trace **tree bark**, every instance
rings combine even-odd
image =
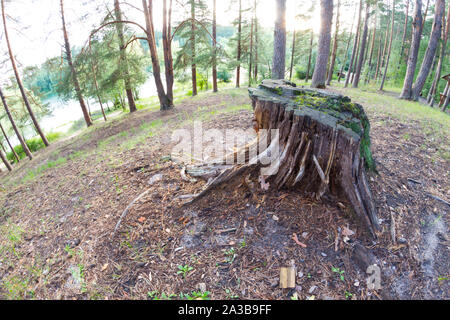
[[[392,10],[391,27],[391,32],[390,36],[389,45],[386,62],[382,80],[379,91],[380,90],[381,92],[383,89],[386,78],[387,73],[390,59],[392,46],[393,40],[394,28],[395,8],[395,0],[393,0]]]
[[[116,23],[116,28],[118,35],[119,42],[120,58],[119,67],[124,78],[125,89],[128,101],[129,107],[131,113],[137,111],[136,105],[134,99],[131,86],[131,82],[128,65],[126,50],[124,36],[123,23]],[[122,21],[122,14],[119,2],[119,0],[114,0],[114,4],[116,21]]]
[[[80,106],[81,107],[86,124],[88,127],[93,124],[84,100],[81,89],[79,83],[76,71],[73,63],[71,49],[67,32],[64,11],[64,5],[63,0],[60,0],[60,4],[62,24],[66,56],[72,75],[72,79],[73,83]]]
[[[308,62],[306,76],[305,82],[308,82],[310,73],[311,66],[312,54],[313,42],[314,34],[313,29],[311,29],[310,38],[310,45],[309,49]]]
[[[401,94],[400,95],[400,99],[411,99],[412,93],[412,86],[414,78],[414,75],[418,57],[418,53],[420,46],[421,37],[422,29],[422,16],[421,12],[422,2],[421,0],[415,0],[415,7],[413,23],[413,36],[412,41],[409,52],[409,56],[407,65],[407,69]]]
[[[248,86],[251,87],[252,83],[252,77],[253,59],[253,45],[254,27],[254,21],[255,20],[251,19],[250,42],[250,46],[249,61],[248,80]]]
[[[419,73],[413,86],[411,95],[413,100],[418,100],[421,93],[427,77],[431,69],[432,64],[441,35],[442,27],[442,19],[445,12],[445,0],[436,0],[435,13],[431,34],[427,49],[425,53]]]
[[[191,66],[192,88],[192,96],[196,96],[197,94],[197,77],[196,72],[197,74],[196,65],[196,34],[195,36],[196,31],[195,18],[196,18],[195,9],[195,2],[194,0],[190,0],[191,18],[191,36],[190,40],[191,44]]]
[[[255,64],[254,71],[253,75],[256,82],[258,82],[258,48],[258,26],[257,9],[257,0],[254,0],[254,13],[255,33],[255,47],[254,45],[255,53]]]
[[[161,78],[161,74],[156,44],[153,22],[153,4],[152,0],[149,1],[147,6],[147,0],[142,0],[143,9],[146,23],[146,30],[147,41],[149,45],[152,63],[153,74],[160,104],[160,110],[166,110],[171,109],[172,105],[164,89],[163,84]]]
[[[272,73],[272,79],[285,79],[285,70],[286,62],[285,64],[286,52],[286,0],[276,0],[277,8],[277,15],[275,23],[274,36],[274,49]]]
[[[328,74],[326,85],[330,85],[334,71],[336,57],[338,46],[339,29],[339,25],[340,21],[339,22],[340,16],[340,4],[341,6],[340,0],[338,0],[337,7],[336,19],[335,30],[334,40],[333,47]]]
[[[318,53],[316,61],[315,69],[313,74],[311,86],[313,88],[325,88],[326,84],[326,75],[328,59],[330,54],[331,32],[332,23],[333,7],[333,0],[320,0],[321,8],[321,30],[319,40],[318,49]]]
[[[5,9],[4,0],[1,0],[2,12],[3,23],[4,29],[4,33],[9,55],[12,66],[17,83],[22,96],[23,101],[33,123],[45,146],[49,146],[49,143],[36,118],[29,102],[27,95],[17,68],[14,56],[12,50],[9,38],[6,20],[6,16]]]
[[[427,0],[427,2],[425,10],[423,15],[422,26],[421,24],[422,35],[423,33],[423,29],[427,18],[429,6],[430,0]]]
[[[357,10],[358,7],[356,5],[355,9],[350,30],[349,38],[347,42],[346,48],[344,52],[345,56],[344,57],[338,77],[338,82],[340,82],[346,64],[349,51],[349,49],[352,38],[353,27],[355,22]]]
[[[9,139],[2,125],[0,123],[0,128],[4,136],[6,141],[12,152],[14,156],[18,163],[19,161],[20,163],[20,159],[18,155],[15,150],[11,144]],[[5,152],[6,154],[6,151]]]
[[[398,68],[400,67],[402,59],[406,41],[407,30],[408,26],[408,21],[409,15],[408,17],[409,11],[409,6],[410,0],[407,0],[405,11],[405,17],[403,33],[402,38],[402,42],[399,59]]]
[[[2,90],[0,89],[0,96],[6,113],[10,121],[12,127],[25,153],[31,161],[33,157],[31,152],[28,147],[24,139],[20,133],[17,127],[9,109],[8,105]]]
[[[294,63],[295,51],[296,35],[296,31],[294,27],[293,33],[292,46],[291,56],[290,71],[289,75],[290,74],[289,78],[290,82],[292,80],[293,72]]]
[[[362,37],[360,45],[360,49],[359,60],[355,72],[356,70],[355,75],[353,81],[353,88],[357,88],[358,86],[362,68],[364,61],[366,47],[367,39],[368,29],[369,11],[370,7],[369,3],[366,3],[365,21],[364,24]]]
[[[438,84],[440,80],[442,69],[442,64],[446,55],[446,48],[448,40],[449,33],[450,27],[450,5],[447,12],[447,17],[445,21],[443,18],[443,31],[445,27],[445,31],[443,33],[443,39],[440,56],[433,83],[428,98],[428,102],[430,106],[434,106],[434,94],[435,96],[437,90]]]
[[[237,59],[236,78],[236,88],[240,88],[240,77],[241,57],[241,51],[242,31],[242,0],[239,0],[239,8],[238,27],[238,34],[237,53]]]
[[[359,40],[360,26],[361,22],[362,8],[362,4],[363,6],[362,0],[360,0],[358,17],[357,26],[353,48],[349,67],[344,87],[347,87],[351,77],[351,75],[353,71],[353,65],[357,51]]]
[[[8,170],[8,171],[12,171],[12,168],[5,155],[1,149],[0,152],[0,156],[3,162]]]
[[[218,92],[217,75],[217,42],[216,44],[217,38],[217,34],[216,36],[217,30],[216,7],[216,1],[218,0],[214,0],[213,3],[213,23],[212,27],[213,45],[213,60],[212,67],[213,87],[213,92]]]
[[[174,80],[173,59],[171,45],[172,29],[171,25],[172,17],[172,0],[170,0],[169,8],[167,12],[167,0],[163,0],[163,27],[162,34],[165,69],[166,87],[166,95],[169,102],[169,108],[173,108],[173,92]]]

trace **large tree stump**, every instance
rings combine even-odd
[[[242,177],[250,174],[258,174],[256,169],[263,167],[259,160],[271,154],[278,154],[277,158],[273,160],[271,166],[275,163],[277,170],[262,177],[264,182],[268,182],[271,188],[291,188],[314,193],[317,199],[321,198],[326,192],[349,201],[358,217],[362,220],[374,237],[379,227],[376,211],[364,169],[375,170],[370,148],[369,122],[362,107],[346,97],[321,90],[315,90],[295,87],[295,84],[282,80],[265,80],[257,89],[249,89],[255,116],[255,128],[260,138],[268,138],[267,149],[259,150],[256,157],[251,158],[249,150],[259,142],[257,141],[234,153],[245,152],[246,163],[238,165],[225,165],[225,161],[221,160],[209,165],[187,169],[187,173],[196,176],[206,175],[209,179],[203,190],[188,203],[194,202],[218,186],[238,176]],[[272,129],[279,129],[278,134],[274,135]]]

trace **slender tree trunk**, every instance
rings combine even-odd
[[[443,40],[441,50],[441,52],[435,76],[428,98],[428,102],[430,106],[434,106],[434,94],[435,96],[437,90],[438,84],[440,80],[442,69],[442,64],[445,58],[446,52],[446,48],[448,40],[449,33],[450,27],[450,5],[447,12],[447,16],[446,20],[443,20],[443,28],[445,25],[445,30],[443,34]]]
[[[20,159],[14,148],[13,148],[7,135],[2,125],[0,123],[0,128],[4,136],[6,141],[12,152],[14,156],[18,163],[19,161],[20,163]],[[6,151],[5,152],[6,154]]]
[[[164,90],[163,84],[161,78],[161,74],[160,67],[156,45],[155,35],[153,23],[153,0],[149,0],[148,5],[147,4],[147,0],[142,0],[143,9],[146,22],[147,38],[147,43],[148,41],[150,51],[154,78],[160,104],[160,110],[166,110],[171,109],[172,105],[169,99]]]
[[[6,22],[6,17],[4,1],[5,0],[1,0],[2,12],[3,23],[4,29],[4,33],[9,55],[12,66],[17,83],[22,96],[23,101],[33,123],[45,146],[49,146],[49,143],[38,122],[35,116],[28,99],[27,95],[17,68],[14,56],[12,50],[9,38],[7,25]]]
[[[170,0],[169,8],[167,12],[167,0],[163,0],[163,29],[162,34],[165,69],[166,87],[166,95],[169,102],[169,108],[173,108],[173,92],[174,80],[173,59],[171,45],[171,41],[172,33],[171,29],[172,5],[172,0]]]
[[[190,0],[191,14],[191,36],[190,40],[191,44],[191,59],[192,59],[191,63],[192,85],[192,95],[195,96],[197,95],[197,77],[196,72],[197,74],[196,63],[196,32],[195,17],[196,19],[195,10],[195,2],[194,0]]]
[[[351,25],[349,37],[347,43],[346,48],[344,52],[345,55],[343,61],[342,59],[342,63],[340,71],[338,77],[338,81],[340,84],[340,80],[341,80],[348,57],[350,45],[352,38],[353,28],[355,21],[358,7],[356,5]]]
[[[96,75],[97,71],[97,67],[93,65],[92,66],[93,81],[96,89],[96,92],[99,104],[100,104],[102,114],[105,122],[107,121],[106,115],[104,109],[102,101],[100,94],[100,92]],[[96,65],[97,61],[95,58],[95,63]]]
[[[423,30],[427,17],[429,6],[430,0],[427,0],[427,2],[426,7],[424,12],[423,17],[421,28],[422,33],[423,35]]]
[[[338,46],[339,26],[340,20],[339,22],[340,16],[340,4],[341,6],[340,0],[338,0],[337,7],[336,19],[335,30],[334,40],[333,47],[328,74],[326,85],[330,85],[334,71],[336,57]]]
[[[217,38],[217,34],[216,36],[217,30],[216,7],[216,1],[218,0],[214,0],[213,3],[213,23],[212,27],[213,45],[213,57],[212,61],[213,67],[212,65],[213,86],[213,92],[218,92],[217,75],[217,42],[216,44]]]
[[[363,3],[362,0],[360,0],[358,18],[357,27],[356,31],[354,44],[351,57],[348,73],[346,78],[345,85],[343,86],[347,87],[351,77],[351,75],[353,71],[352,67],[354,62],[357,51],[357,50],[359,39],[360,26],[361,22],[362,8]]]
[[[18,127],[17,127],[9,109],[8,105],[2,90],[0,89],[0,96],[6,113],[10,121],[12,127],[25,153],[31,161],[32,157],[33,158],[32,154],[27,145],[24,139],[19,131]]]
[[[251,19],[250,42],[250,48],[249,61],[248,80],[248,86],[251,87],[252,83],[252,77],[253,59],[253,45],[254,27],[254,21],[255,20]]]
[[[366,3],[366,6],[365,19],[360,47],[359,61],[358,62],[355,71],[355,75],[353,81],[353,88],[357,88],[358,86],[364,60],[366,47],[368,30],[369,12],[370,7],[369,3]]]
[[[398,68],[400,68],[401,63],[400,63],[402,60],[403,54],[405,47],[407,33],[408,23],[409,6],[410,0],[407,0],[405,11],[405,18],[403,32],[402,38],[402,42],[399,59]]]
[[[238,27],[238,34],[237,53],[237,58],[236,77],[236,88],[240,88],[240,78],[241,58],[241,50],[242,30],[242,0],[239,0],[239,8]]]
[[[131,82],[128,65],[126,50],[124,36],[123,23],[116,23],[116,29],[118,34],[120,54],[120,60],[119,64],[122,75],[123,74],[126,93],[128,101],[130,112],[134,112],[137,110],[132,91]],[[117,21],[122,21],[122,14],[119,2],[119,0],[114,0],[114,6],[115,16]]]
[[[409,56],[407,65],[407,69],[401,94],[400,95],[400,99],[411,99],[412,91],[412,84],[414,79],[414,75],[418,57],[418,53],[420,45],[422,28],[422,16],[421,12],[422,2],[421,0],[415,0],[415,7],[413,23],[413,36],[412,41],[409,52]]]
[[[377,27],[377,15],[376,13],[375,18],[373,32],[373,36],[371,40],[371,47],[369,57],[368,66],[365,79],[365,80],[366,85],[369,81],[370,74],[372,70],[373,64],[373,55],[375,44],[376,33]]]
[[[285,79],[285,70],[286,62],[285,64],[286,52],[286,0],[276,0],[277,8],[277,15],[275,23],[274,34],[274,49],[272,73],[272,79]]]
[[[386,78],[387,73],[390,59],[391,52],[393,40],[394,30],[395,7],[395,0],[393,0],[392,11],[391,30],[389,45],[386,62],[382,80],[379,91],[380,90],[381,92],[383,89]]]
[[[361,35],[361,29],[358,35],[356,51],[354,60],[352,65],[352,69],[353,71],[351,74],[351,76],[349,82],[352,84],[355,76],[355,71],[357,66],[359,50],[360,49]]]
[[[442,19],[445,12],[445,0],[436,0],[435,15],[433,23],[433,27],[427,49],[418,75],[414,84],[412,88],[412,100],[418,100],[421,93],[424,85],[432,66],[433,58],[435,56],[441,34],[442,28]]]
[[[326,84],[326,75],[328,59],[330,54],[331,32],[332,23],[333,7],[333,0],[320,0],[321,8],[321,30],[319,40],[318,49],[318,53],[311,85],[312,88],[325,88]]]
[[[293,34],[292,46],[291,57],[290,71],[290,75],[289,79],[290,81],[292,80],[293,72],[294,61],[295,53],[296,35],[296,31],[294,27]]]
[[[7,169],[10,171],[12,171],[12,168],[5,155],[1,149],[0,151],[0,156]],[[3,149],[3,144],[2,147]]]
[[[389,31],[390,24],[390,20],[388,20],[388,24],[387,26],[385,35],[384,40],[384,44],[381,58],[381,62],[379,71],[381,72],[382,69],[385,65],[385,59],[388,45]],[[378,80],[378,78],[377,76],[375,80]],[[389,1],[388,2],[389,4]]]
[[[64,5],[63,0],[60,0],[61,15],[63,32],[66,55],[67,61],[71,70],[73,83],[80,106],[81,107],[86,124],[88,127],[93,124],[86,106],[78,80],[77,74],[75,68],[73,64],[71,49],[67,32],[65,20],[64,9]]]
[[[254,0],[254,13],[255,33],[255,62],[254,73],[253,75],[256,82],[258,81],[258,49],[259,51],[258,44],[258,27],[257,8],[257,0]]]
[[[305,82],[308,82],[310,73],[311,66],[312,54],[313,42],[314,34],[313,29],[311,29],[310,38],[310,44],[309,51],[308,62],[306,76]]]

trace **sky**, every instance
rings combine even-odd
[[[61,55],[62,45],[62,36],[59,0],[6,0],[6,10],[8,17],[8,24],[9,34],[13,49],[20,66],[39,65],[49,58]],[[64,5],[71,46],[81,46],[85,45],[90,32],[98,23],[101,18],[106,7],[112,9],[114,0],[65,0]],[[317,32],[320,30],[320,17],[318,0],[287,0],[287,30],[312,28]],[[217,16],[218,24],[225,25],[230,25],[232,20],[237,16],[237,0],[217,0]],[[259,21],[264,27],[271,28],[274,24],[276,11],[275,0],[258,0],[258,9],[257,13]],[[122,9],[128,19],[145,25],[142,12],[138,11],[142,5],[141,0],[122,0]],[[296,14],[300,13],[310,6],[312,1],[316,2],[316,8],[312,18],[308,21],[295,20]],[[154,24],[158,30],[162,24],[162,8],[162,0],[154,0]],[[179,21],[183,20],[183,12],[179,10],[174,10],[173,21]],[[0,48],[1,52],[7,52],[2,27]],[[254,0],[242,0],[244,8]],[[208,6],[212,9],[213,0],[206,0]],[[343,11],[345,21],[345,15],[352,17],[353,13]],[[175,9],[179,0],[173,0]]]

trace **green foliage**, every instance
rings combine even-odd
[[[45,147],[44,143],[40,137],[36,137],[26,141],[26,143],[31,152],[35,152]],[[61,138],[64,135],[60,132],[52,132],[45,135],[50,143],[55,141]],[[22,159],[26,157],[26,155],[21,144],[14,147],[14,148],[20,159]],[[8,161],[16,161],[16,160],[12,152],[8,152],[7,157]]]

